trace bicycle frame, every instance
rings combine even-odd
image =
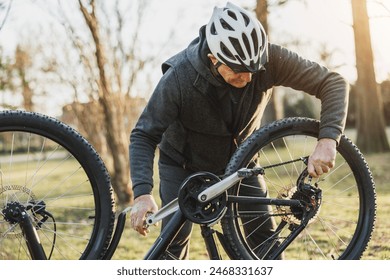
[[[146,260],[153,260],[160,259],[163,255],[176,235],[187,220],[180,209],[178,198],[177,198],[155,213],[147,217],[145,225],[148,227],[157,223],[163,219],[173,214],[166,226],[147,253],[144,258]],[[203,203],[217,197],[239,182],[241,179],[264,174],[264,168],[256,168],[250,169],[246,168],[242,168],[219,182],[212,185],[204,191],[199,194],[198,200]],[[226,245],[222,235],[211,228],[212,225],[201,225],[201,231],[210,259],[217,260],[221,258],[214,234],[217,233],[217,236],[225,251],[229,254],[229,249]],[[294,199],[278,199],[258,197],[229,196],[227,200],[231,203],[239,202],[263,204],[264,205],[273,205],[288,206],[303,207],[301,201]],[[131,210],[131,206],[122,212],[118,219],[117,227],[115,231],[113,239],[103,259],[110,259],[114,253],[120,239],[124,226],[126,214]],[[305,227],[307,223],[302,223],[279,247],[270,257],[274,259],[278,257],[283,251]]]
[[[173,239],[187,220],[187,219],[180,209],[178,198],[177,198],[155,213],[147,217],[145,226],[149,227],[159,222],[163,219],[173,214],[169,222],[145,256],[144,260],[154,260],[159,259],[163,256]],[[243,168],[231,175],[212,185],[198,195],[199,202],[204,203],[217,197],[225,192],[244,178],[264,174],[264,168],[255,168],[251,169]],[[40,244],[35,228],[31,222],[26,222],[22,215],[21,227],[27,243],[32,259],[38,259],[43,260],[47,258]],[[236,196],[228,195],[228,203],[234,203],[238,202],[253,203],[267,205],[271,205],[303,207],[301,200],[291,199],[279,199],[260,197],[254,197]],[[210,225],[204,224],[201,225],[202,236],[204,240],[210,259],[217,260],[221,258],[214,235],[216,232],[210,227],[218,221],[216,221]],[[131,210],[131,206],[122,212],[118,217],[116,229],[109,247],[102,259],[111,259],[118,245],[125,226],[126,218],[127,213]],[[270,257],[272,259],[277,258],[283,251],[305,227],[307,223],[304,218],[302,224],[293,231],[290,235],[273,253]],[[229,249],[225,244],[224,238],[222,234],[218,234],[217,236],[225,251],[229,254]],[[218,219],[219,221],[223,216]]]
[[[156,224],[168,216],[173,215],[166,226],[147,253],[144,258],[146,260],[152,260],[159,259],[163,256],[170,244],[187,220],[187,218],[180,209],[179,198],[177,198],[158,211],[148,216],[145,222],[145,228]],[[303,212],[302,223],[290,232],[292,233],[267,257],[275,260],[299,234],[306,226],[310,218],[309,216],[310,208],[303,204],[301,200],[295,199],[284,199],[227,195],[227,203],[245,203],[249,204],[254,203],[261,205],[270,205],[296,207],[307,210]],[[265,174],[265,169],[273,166],[262,168],[263,167],[248,168],[243,168],[221,180],[209,186],[198,194],[197,199],[198,203],[206,203],[226,193],[229,189],[237,184],[242,179]],[[23,216],[22,211],[19,218],[23,234],[25,237],[32,259],[39,259],[41,260],[48,259],[41,245],[35,228],[27,215]],[[229,254],[229,248],[224,240],[224,235],[210,228],[219,221],[225,213],[210,223],[200,223],[202,234],[210,259],[221,259],[214,234],[217,233],[217,236],[225,251]],[[107,250],[102,258],[107,260],[112,258],[118,245],[125,226],[126,218],[127,213],[132,209],[128,206],[118,217],[116,228],[113,237]],[[275,235],[288,223],[285,222],[280,224],[278,229],[276,230]],[[306,163],[307,158],[301,158],[293,161],[301,160]],[[305,184],[299,184],[298,185],[301,189],[305,188]],[[308,174],[305,173],[300,176],[304,177]],[[308,185],[309,190],[312,187]]]
[[[152,225],[167,217],[173,217],[170,225],[161,234],[144,259],[157,259],[169,253],[170,244],[185,221],[200,225],[206,248],[211,259],[219,259],[220,255],[216,243],[216,236],[231,259],[274,259],[283,252],[289,258],[318,259],[358,259],[362,257],[372,234],[375,222],[376,206],[375,184],[368,164],[354,143],[343,134],[337,149],[337,166],[320,179],[312,180],[307,171],[307,154],[316,144],[320,125],[318,121],[304,118],[289,118],[272,123],[255,132],[240,146],[227,165],[223,179],[209,172],[198,172],[184,179],[178,193],[177,199],[145,219],[148,225]],[[6,111],[1,114],[1,132],[4,140],[1,170],[0,203],[0,247],[6,259],[111,259],[119,243],[129,209],[115,214],[113,191],[105,165],[93,147],[78,133],[59,121],[34,113],[14,111]],[[276,222],[271,232],[262,222]],[[257,180],[245,179],[257,175],[265,175]],[[77,251],[71,243],[77,239]],[[218,223],[222,231],[213,226]],[[268,232],[263,239],[263,229]],[[306,240],[310,241],[310,247],[305,244]],[[72,207],[65,207],[70,201]]]

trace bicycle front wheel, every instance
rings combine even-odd
[[[47,259],[97,259],[101,258],[110,241],[115,218],[113,196],[109,176],[101,159],[89,143],[73,129],[55,119],[39,114],[20,111],[5,111],[0,113],[0,259],[32,259],[22,226],[17,214],[23,212],[28,214],[30,220],[37,233]]]
[[[372,176],[367,164],[359,150],[346,136],[342,136],[337,151],[336,165],[331,171],[310,182],[314,190],[320,190],[321,195],[314,199],[307,198],[298,191],[297,182],[305,178],[306,165],[303,159],[311,154],[316,145],[320,122],[305,118],[288,118],[270,124],[257,131],[236,151],[229,164],[226,171],[227,176],[241,168],[259,166],[265,168],[264,181],[267,187],[269,197],[277,199],[297,199],[318,205],[317,209],[306,226],[284,250],[283,255],[286,259],[298,259],[302,260],[317,259],[359,259],[366,248],[373,230],[376,212],[376,199],[375,188]],[[297,207],[289,206],[268,206],[267,211],[249,210],[243,211],[240,202],[229,204],[227,213],[221,222],[223,231],[230,246],[231,257],[238,259],[267,259],[286,240],[290,239],[293,231],[297,229],[302,222],[302,215]],[[254,186],[241,182],[231,189],[231,195],[240,196],[245,190]],[[256,235],[265,235],[270,232],[267,237],[255,239]],[[269,224],[275,224],[271,231]]]

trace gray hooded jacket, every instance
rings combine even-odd
[[[321,100],[321,122],[319,138],[332,138],[338,142],[345,125],[348,102],[348,84],[343,77],[314,62],[305,59],[279,45],[269,44],[268,62],[263,69],[252,76],[252,80],[244,89],[236,89],[219,80],[211,73],[207,56],[210,52],[205,38],[204,27],[201,27],[199,36],[184,50],[171,58],[162,65],[163,75],[130,136],[130,157],[131,175],[135,197],[151,193],[153,185],[153,161],[157,144],[161,151],[179,165],[194,171],[207,171],[223,175],[224,169],[236,147],[260,126],[262,116],[271,94],[270,89],[274,86],[284,86],[307,92]]]

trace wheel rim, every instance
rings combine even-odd
[[[360,179],[363,175],[359,174],[359,170],[354,172],[351,169],[352,160],[346,151],[340,150],[336,160],[336,166],[329,172],[314,182],[320,187],[323,193],[323,197],[320,210],[307,227],[284,252],[284,256],[288,259],[339,259],[360,257],[361,247],[354,253],[354,248],[360,235],[367,236],[372,229],[365,229],[362,223],[365,203],[362,199],[363,183]],[[316,136],[310,135],[287,135],[276,142],[271,142],[258,152],[259,157],[255,160],[255,164],[262,167],[310,155],[317,142]],[[281,197],[285,196],[296,187],[296,179],[306,166],[303,162],[275,167],[266,171],[264,178],[268,188],[270,197]],[[234,226],[237,232],[238,238],[243,243],[251,258],[261,258],[266,257],[270,247],[277,242],[283,242],[290,232],[287,225],[279,234],[278,239],[273,238],[264,243],[251,241],[249,236],[255,236],[256,232],[245,232],[242,225],[256,222],[256,218],[243,220],[242,217],[249,213],[241,213],[238,205],[233,205],[230,212],[236,217]],[[280,209],[274,207],[271,215],[278,225],[289,214],[283,214]],[[244,184],[239,184],[235,192],[239,192],[246,188],[251,187]],[[290,228],[295,221],[290,221]],[[256,231],[261,231],[259,226]],[[290,211],[289,216],[293,216]],[[363,243],[368,241],[364,239]],[[253,155],[254,152],[248,154]]]
[[[24,131],[14,132],[1,131],[0,136],[1,144],[0,169],[0,259],[30,259],[30,255],[19,225],[6,219],[4,211],[13,202],[18,203],[29,209],[28,212],[47,256],[53,259],[79,259],[89,246],[92,233],[96,226],[95,222],[96,210],[95,197],[87,173],[74,156],[58,143],[44,136]],[[46,210],[52,217],[32,211],[32,206],[40,202],[44,202]]]

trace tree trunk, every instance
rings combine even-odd
[[[272,95],[268,105],[265,110],[264,115],[262,121],[264,123],[268,123],[275,120],[280,119],[284,116],[283,110],[283,106],[282,102],[278,96],[278,91],[275,87],[272,91]],[[255,10],[256,16],[263,26],[269,38],[268,17],[268,0],[257,0],[257,4]]]
[[[373,61],[373,53],[371,43],[368,14],[365,0],[352,0],[353,27],[355,40],[356,64],[358,77],[356,82],[357,102],[357,138],[356,142],[358,147],[365,153],[369,153],[389,151],[389,145],[386,135],[383,108],[375,76]]]
[[[22,48],[23,47],[18,46],[15,51],[15,62],[14,66],[20,81],[20,85],[22,90],[23,104],[23,108],[28,111],[32,111],[34,110],[33,99],[33,91],[30,86],[30,84],[26,76],[27,69],[31,67],[31,63],[30,54]]]
[[[129,174],[128,144],[124,122],[124,100],[122,100],[120,93],[115,94],[112,89],[105,70],[106,62],[106,56],[103,44],[100,39],[99,26],[95,11],[95,1],[90,1],[91,9],[90,11],[79,1],[80,9],[88,26],[94,41],[96,62],[99,73],[97,81],[99,89],[99,101],[102,106],[104,113],[104,120],[106,128],[106,136],[109,149],[113,157],[113,171],[111,175],[111,180],[113,187],[118,199],[118,204],[123,205],[130,203],[132,199],[132,191],[130,187]]]
[[[113,161],[112,184],[118,198],[118,202],[121,206],[132,202],[133,196],[129,179],[129,157],[127,136],[124,123],[124,117],[121,108],[124,105],[119,95],[104,94],[99,100],[104,108],[105,114],[105,121],[107,129],[107,140],[110,151],[112,153]]]

